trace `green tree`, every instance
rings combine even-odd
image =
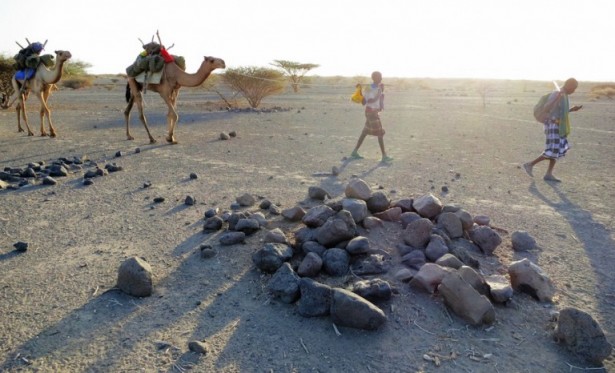
[[[295,93],[299,91],[299,86],[305,80],[305,75],[311,70],[320,66],[321,65],[310,63],[302,63],[284,60],[275,60],[271,65],[282,69],[289,80],[292,88]]]
[[[65,78],[61,82],[62,86],[69,88],[76,89],[93,86],[92,85],[94,77],[88,74],[87,69],[93,66],[89,63],[78,60],[72,61],[69,60],[64,66]]]
[[[222,76],[225,83],[242,94],[252,108],[257,108],[265,97],[279,93],[284,89],[285,83],[283,74],[277,70],[258,67],[241,67],[232,69],[226,69]]]

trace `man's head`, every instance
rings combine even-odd
[[[382,74],[378,71],[374,71],[371,75],[371,77],[374,83],[379,84],[382,80]]]
[[[569,78],[565,83],[563,89],[563,90],[566,94],[570,94],[574,93],[578,86],[578,81],[574,78]]]

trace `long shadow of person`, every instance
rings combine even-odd
[[[594,219],[591,212],[572,202],[565,192],[556,185],[547,183],[558,200],[547,197],[533,181],[528,188],[530,193],[552,208],[567,221],[574,233],[573,238],[582,245],[593,271],[595,275],[594,281],[595,289],[591,295],[595,300],[603,321],[610,323],[609,329],[614,330],[611,315],[615,314],[615,284],[612,267],[615,262],[615,243],[608,228]],[[571,261],[578,264],[582,262],[581,258]],[[578,256],[583,255],[579,251]]]

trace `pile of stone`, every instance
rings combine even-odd
[[[379,305],[392,297],[393,287],[386,277],[405,282],[415,289],[439,296],[450,310],[471,325],[492,324],[496,319],[496,304],[506,304],[514,296],[514,290],[528,292],[540,302],[552,302],[556,287],[538,265],[526,258],[512,263],[507,267],[508,277],[497,273],[484,275],[480,260],[492,255],[503,241],[496,228],[489,226],[489,217],[472,215],[460,207],[442,204],[433,194],[393,201],[382,191],[373,192],[363,180],[355,178],[346,186],[344,198],[332,200],[322,188],[310,187],[308,191],[309,200],[314,202],[310,208],[304,209],[305,204],[282,210],[267,200],[262,200],[256,213],[246,211],[256,204],[256,199],[247,193],[237,198],[230,211],[208,210],[205,215],[204,233],[226,230],[218,237],[222,246],[244,243],[246,238],[271,225],[264,214],[279,215],[293,227],[286,232],[279,228],[269,230],[264,236],[264,244],[252,254],[252,261],[257,269],[271,275],[266,287],[271,296],[281,302],[296,305],[298,313],[305,317],[329,316],[335,325],[370,330],[377,329],[387,321],[386,314]],[[610,354],[611,348],[598,324],[587,314],[575,309],[562,311],[554,336],[574,353],[598,364]],[[389,251],[373,248],[368,237],[370,230],[396,223],[401,228],[397,246]],[[530,250],[536,248],[536,241],[526,232],[518,231],[511,234],[513,250]],[[209,244],[200,248],[202,258],[211,258],[216,252]],[[349,285],[343,288],[325,283],[340,277]],[[141,267],[135,271],[143,278],[147,270]]]
[[[62,157],[48,163],[44,161],[32,162],[24,167],[5,167],[3,171],[0,171],[0,189],[16,190],[25,187],[39,184],[46,185],[57,185],[57,177],[67,177],[69,174],[83,172],[85,167],[91,169],[84,172],[84,185],[89,185],[93,183],[91,179],[95,177],[107,175],[113,172],[121,171],[122,167],[114,163],[105,164],[104,168],[100,168],[98,164],[90,160],[86,157],[78,157],[68,158]]]

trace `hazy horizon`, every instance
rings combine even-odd
[[[16,0],[4,1],[0,21],[4,29],[0,47],[0,53],[12,56],[20,49],[15,42],[48,40],[46,54],[58,49],[71,51],[74,60],[91,64],[90,74],[123,74],[141,50],[139,38],[148,42],[158,29],[164,44],[172,47],[171,52],[185,57],[188,72],[195,72],[205,55],[223,58],[229,68],[249,66],[270,67],[273,60],[287,60],[321,65],[309,74],[319,76],[369,76],[373,70],[382,71],[384,77],[560,81],[572,76],[582,81],[606,82],[615,80],[615,52],[610,37],[615,4],[609,0],[596,0],[580,6],[573,0],[519,0],[513,4],[486,0],[423,2],[411,0],[389,0],[377,5],[369,2],[343,0],[333,1],[315,0],[300,7],[278,0],[264,0],[257,3],[244,0],[232,0],[222,3],[183,2],[178,7],[168,7],[168,2],[152,0],[146,5],[115,0],[87,4],[73,0],[62,1],[62,6],[52,6],[41,0],[30,0],[27,7]],[[24,24],[24,11],[28,21]]]

